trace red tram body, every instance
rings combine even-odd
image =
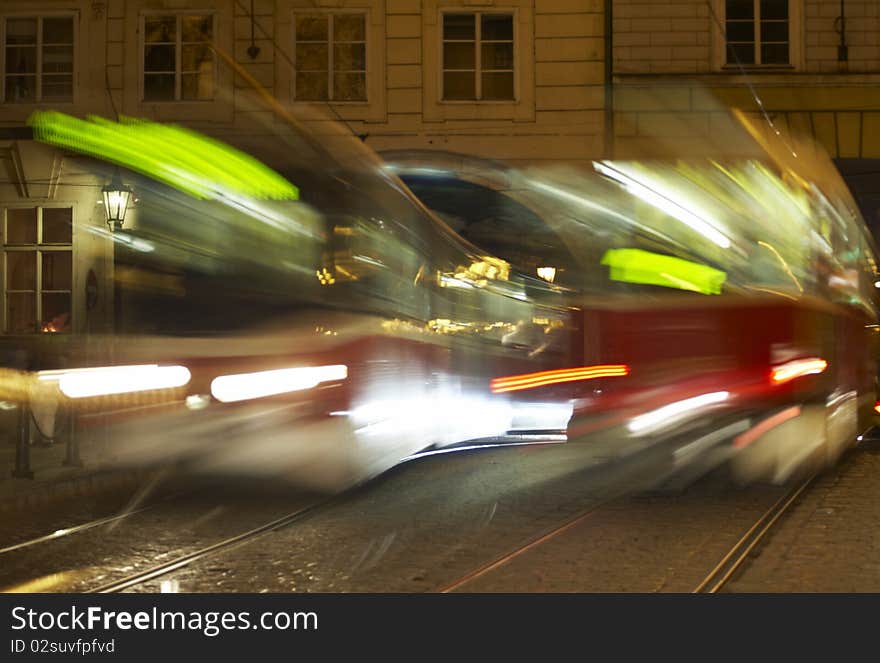
[[[538,218],[523,224],[525,239],[517,243],[488,239],[487,249],[539,274],[544,264],[563,268],[559,286],[571,288],[572,317],[568,329],[574,341],[568,372],[559,367],[558,381],[520,366],[503,380],[512,385],[518,379],[523,397],[571,399],[574,412],[567,429],[569,444],[610,438],[622,456],[650,447],[670,449],[668,477],[689,480],[726,461],[739,479],[780,481],[833,462],[847,446],[854,444],[873,423],[877,368],[877,256],[874,241],[833,164],[816,144],[791,137],[788,144],[769,136],[742,114],[733,113],[738,129],[729,138],[738,153],[681,158],[655,157],[594,162],[594,172],[562,167],[515,168],[460,155],[408,151],[387,154],[393,168],[431,208],[474,242],[487,221],[454,201],[469,197],[506,221]],[[574,367],[580,367],[582,380],[565,382]],[[617,366],[626,368],[612,377],[601,370]]]

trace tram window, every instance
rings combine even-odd
[[[455,231],[488,254],[501,258],[523,273],[538,278],[538,267],[550,266],[556,269],[554,282],[563,283],[576,274],[575,261],[562,239],[548,224],[547,220],[503,192],[452,177],[405,175],[401,178],[422,202],[439,216]]]

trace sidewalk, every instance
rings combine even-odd
[[[84,445],[78,449],[79,463],[68,463],[68,455],[74,456],[63,441],[52,443],[32,430],[29,448],[31,478],[15,478],[12,473],[16,468],[16,434],[0,435],[0,513],[45,507],[63,500],[107,490],[112,490],[137,483],[150,474],[145,470],[123,469],[112,467],[102,461],[103,450],[93,445]]]

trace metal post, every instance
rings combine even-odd
[[[50,437],[45,436],[40,428],[38,423],[34,420],[34,424],[31,429],[31,437],[36,439],[32,441],[34,445],[44,448],[48,448],[54,446],[55,442],[54,436]]]
[[[64,466],[83,467],[83,462],[80,456],[78,438],[76,431],[76,416],[72,407],[67,413],[67,428],[66,455],[63,464]]]
[[[26,402],[21,402],[18,407],[19,412],[18,421],[18,438],[16,444],[16,449],[15,466],[12,472],[13,478],[21,478],[34,479],[34,474],[30,467],[30,414]]]

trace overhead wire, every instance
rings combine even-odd
[[[729,49],[729,54],[732,55],[736,65],[744,79],[745,83],[757,106],[759,111],[773,132],[785,145],[788,150],[796,157],[797,153],[791,144],[783,137],[781,132],[774,123],[770,115],[767,111],[752,81],[748,71],[739,57],[735,49]],[[710,16],[723,37],[725,46],[727,45],[727,33],[726,28],[716,13],[711,0],[705,0]]]

